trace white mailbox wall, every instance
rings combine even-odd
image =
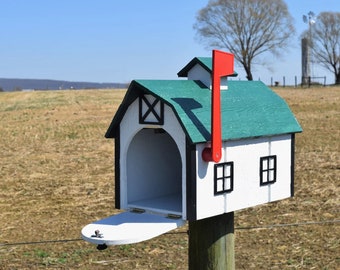
[[[197,146],[197,219],[200,219],[253,206],[290,197],[291,195],[291,134],[277,136],[226,142],[223,143],[222,162],[234,162],[234,189],[229,193],[218,195],[214,195],[214,163],[208,163],[203,161],[201,157],[202,151],[206,145],[201,144]],[[264,186],[260,186],[260,157],[266,156],[277,155],[277,182]]]
[[[139,124],[139,103],[137,98],[128,108],[120,125],[120,178],[121,183],[120,192],[122,209],[128,209],[131,207],[137,207],[140,205],[131,205],[130,202],[134,200],[134,194],[138,196],[137,200],[143,197],[143,191],[146,198],[149,194],[153,198],[155,198],[153,202],[148,202],[151,206],[146,209],[167,214],[172,208],[170,204],[175,203],[174,199],[166,201],[161,199],[156,201],[158,187],[156,183],[146,182],[144,186],[136,186],[128,184],[128,174],[136,177],[140,176],[140,181],[146,180],[144,173],[136,171],[132,172],[131,170],[138,170],[131,164],[127,164],[128,151],[133,141],[134,146],[139,141],[143,144],[143,139],[138,138],[140,131],[144,128],[148,128],[153,129],[160,128],[164,129],[176,144],[168,143],[177,149],[164,149],[163,156],[158,156],[158,158],[168,159],[169,153],[179,152],[180,158],[179,162],[181,167],[178,179],[173,179],[175,185],[181,184],[181,195],[176,199],[180,200],[181,208],[181,212],[175,211],[170,211],[171,212],[182,215],[182,219],[186,219],[186,170],[185,166],[186,162],[185,135],[172,110],[169,106],[164,105],[164,125],[160,126],[154,125]],[[151,167],[155,172],[146,172],[151,178],[152,174],[167,177],[164,173],[164,167],[156,165]],[[143,155],[139,158],[133,158],[138,161],[142,163],[149,162],[148,155],[153,153],[146,152],[143,160]],[[165,188],[163,188],[159,195],[163,197]],[[163,182],[163,185],[171,185],[170,182]],[[169,157],[169,165],[174,164]],[[161,147],[155,143],[153,147]],[[137,146],[132,147],[137,150]],[[137,167],[141,170],[141,165]],[[139,190],[142,187],[144,191]],[[135,191],[130,189],[136,188]]]
[[[212,89],[211,73],[209,72],[200,65],[201,64],[196,64],[192,69],[188,71],[188,80],[197,80],[201,81],[204,85],[211,89]],[[224,90],[228,89],[227,84],[228,81],[227,77],[222,77],[220,83],[221,83],[220,88],[220,90]]]

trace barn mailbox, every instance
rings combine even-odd
[[[133,243],[149,239],[183,225],[187,221],[193,221],[291,197],[294,192],[294,134],[303,131],[285,101],[260,81],[250,81],[228,80],[228,76],[234,76],[233,55],[213,50],[213,57],[195,57],[178,73],[178,77],[187,77],[187,80],[133,80],[106,133],[106,138],[115,138],[115,207],[127,211],[87,225],[82,230],[83,239],[92,243],[109,245]]]

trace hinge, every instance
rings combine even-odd
[[[145,212],[145,210],[140,208],[132,208],[130,211],[130,212],[135,213],[136,213],[140,214]]]
[[[179,219],[183,217],[181,215],[171,214],[167,214],[167,218],[172,219]]]

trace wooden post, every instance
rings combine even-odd
[[[196,221],[189,222],[189,270],[235,270],[234,243],[234,212],[228,213]]]

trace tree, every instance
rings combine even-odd
[[[335,78],[335,84],[340,84],[340,12],[323,12],[319,14],[311,32],[311,42],[309,43],[315,61],[328,70],[334,74]]]
[[[261,54],[268,52],[278,56],[282,49],[286,48],[289,44],[289,39],[295,34],[295,29],[292,23],[293,19],[289,13],[287,6],[283,0],[210,0],[206,7],[200,10],[197,16],[194,26],[197,35],[203,43],[207,44],[209,48],[216,48],[225,49],[234,54],[235,60],[242,65],[246,73],[248,80],[253,80],[252,67]]]

